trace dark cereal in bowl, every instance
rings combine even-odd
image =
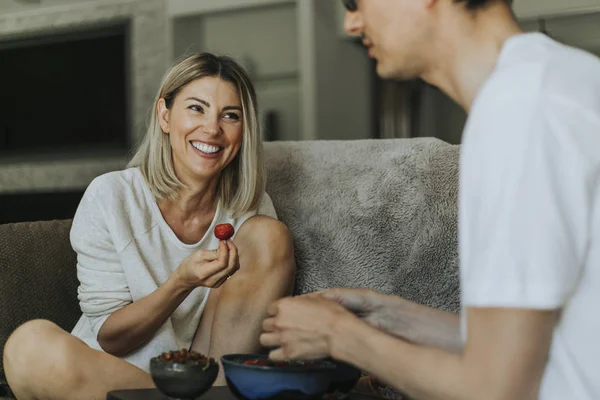
[[[208,358],[201,354],[194,351],[189,351],[185,348],[177,351],[171,351],[162,353],[158,356],[158,360],[169,363],[186,364],[200,364],[205,365],[214,364],[217,362],[212,358]]]

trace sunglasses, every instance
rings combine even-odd
[[[348,11],[353,12],[357,10],[357,5],[356,0],[342,0],[342,2],[344,6]]]

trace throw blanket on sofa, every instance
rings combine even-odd
[[[370,288],[388,294],[394,294],[428,305],[455,312],[459,309],[457,226],[458,166],[459,147],[431,138],[415,139],[367,140],[359,141],[275,142],[266,144],[268,180],[267,190],[274,202],[279,218],[287,224],[294,235],[298,271],[296,293],[301,294],[331,287],[359,287]]]

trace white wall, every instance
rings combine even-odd
[[[172,48],[174,60],[185,54],[190,53],[203,51],[204,47],[204,20],[202,17],[192,16],[194,17],[178,18],[172,25]]]
[[[25,11],[32,10],[36,10],[44,8],[53,7],[63,5],[74,5],[87,2],[94,1],[99,1],[97,0],[41,0],[39,4],[35,2],[20,2],[16,0],[0,0],[0,13],[9,13]]]
[[[195,15],[206,13],[223,11],[247,9],[253,7],[269,6],[288,3],[291,4],[296,2],[298,0],[165,0],[166,2],[167,13],[173,17],[177,17]]]

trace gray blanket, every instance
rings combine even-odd
[[[428,305],[455,312],[459,310],[457,227],[458,162],[459,147],[431,138],[381,140],[266,143],[268,179],[267,191],[272,198],[279,216],[293,231],[298,269],[296,295],[332,287],[353,287],[370,288],[386,294],[394,294]]]

